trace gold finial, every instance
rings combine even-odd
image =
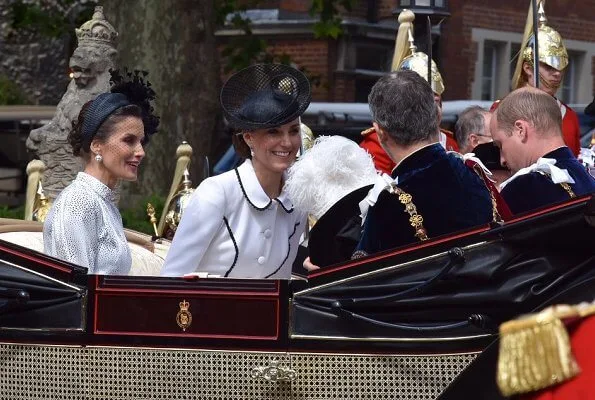
[[[540,1],[538,7],[538,12],[539,20],[538,18],[539,25],[540,27],[544,27],[546,25],[547,21],[546,15],[545,14],[543,1]]]
[[[415,19],[415,15],[412,11],[408,9],[405,9],[399,14],[398,19],[399,24],[408,23],[413,23],[414,19]]]
[[[37,207],[33,212],[32,216],[32,220],[35,221],[44,222],[50,209],[49,201],[45,195],[43,189],[41,182],[39,182],[38,185],[37,195],[37,199],[39,203]]]
[[[155,236],[159,236],[157,225],[156,226],[157,220],[155,215],[156,213],[154,206],[150,203],[147,203],[147,214],[149,217],[155,233]]]
[[[416,45],[415,47],[414,39],[411,27],[408,31],[408,35],[409,47],[410,50],[412,55],[416,53],[417,49]]]
[[[184,171],[183,176],[184,178],[182,183],[183,185],[183,189],[190,189],[192,184],[192,182],[189,177],[189,172],[187,168]]]
[[[178,147],[176,150],[176,157],[179,158],[184,156],[189,158],[192,156],[193,150],[191,146],[185,141],[183,141]]]

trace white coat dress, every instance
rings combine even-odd
[[[164,264],[161,274],[165,276],[182,276],[189,273],[202,272],[223,277],[238,278],[254,278],[289,279],[291,275],[291,268],[297,252],[300,237],[304,230],[306,222],[305,214],[294,208],[284,189],[278,198],[270,200],[259,183],[250,160],[246,160],[242,165],[235,169],[203,181],[192,195],[182,217]]]

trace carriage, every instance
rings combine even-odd
[[[496,225],[485,226],[328,267],[289,281],[211,278],[199,276],[172,278],[152,276],[87,276],[86,269],[47,256],[36,250],[0,239],[0,397],[14,399],[190,399],[436,399],[465,369],[484,376],[490,373],[486,366],[474,366],[474,361],[497,337],[499,323],[552,304],[591,300],[595,282],[595,250],[585,239],[593,236],[595,207],[591,198],[579,198]],[[39,231],[39,225],[25,223],[20,231]],[[16,230],[13,221],[2,221],[6,232]]]

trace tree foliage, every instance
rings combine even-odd
[[[0,105],[12,105],[29,104],[30,102],[25,95],[19,86],[13,81],[9,79],[4,75],[0,74]]]
[[[9,34],[21,34],[25,33],[38,34],[48,37],[74,36],[74,29],[91,18],[96,1],[84,0],[11,0],[9,5],[10,25],[11,30]]]
[[[336,39],[343,34],[342,20],[340,17],[340,8],[350,12],[355,4],[356,0],[312,0],[312,3],[309,12],[311,16],[318,16],[319,20],[314,25],[314,33],[316,38],[331,38]]]
[[[222,56],[224,60],[224,72],[236,71],[258,62],[266,63],[275,62],[286,64],[292,63],[288,54],[277,54],[270,52],[267,41],[253,34],[251,20],[246,14],[246,10],[258,6],[261,1],[257,0],[244,1],[234,0],[215,0],[218,26],[226,26],[243,32],[243,34],[231,38],[222,51]],[[309,10],[309,14],[318,20],[314,23],[313,29],[315,37],[319,39],[331,38],[336,39],[343,34],[342,18],[340,16],[341,9],[350,12],[357,0],[312,0]],[[320,83],[320,77],[309,74],[305,70],[314,85]]]

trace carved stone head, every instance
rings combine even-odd
[[[81,168],[81,162],[73,156],[67,138],[78,115],[82,106],[100,94],[109,91],[110,69],[116,68],[115,61],[117,55],[116,42],[118,35],[112,25],[107,22],[103,13],[103,7],[97,6],[92,18],[75,31],[79,43],[68,63],[72,72],[72,79],[65,93],[57,106],[56,113],[50,123],[40,128],[32,130],[27,141],[27,148],[40,158],[47,166],[44,176],[44,186],[49,196],[53,199],[63,188],[67,186]]]

